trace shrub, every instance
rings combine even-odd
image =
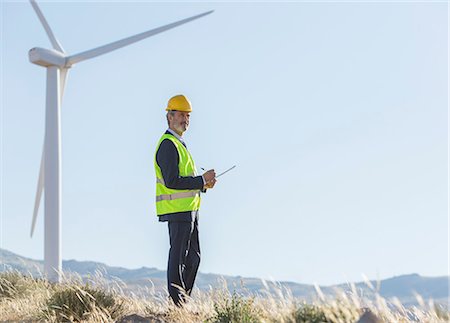
[[[116,301],[114,295],[99,289],[89,287],[87,283],[85,286],[72,285],[64,286],[53,294],[47,302],[47,307],[44,311],[47,317],[51,316],[55,317],[57,321],[80,321],[88,319],[94,312],[100,312],[109,316],[113,319],[118,317],[122,314],[123,304]]]
[[[320,307],[313,305],[304,304],[296,310],[294,314],[294,321],[297,323],[313,323],[332,322],[328,320],[324,312]]]
[[[222,323],[251,323],[260,321],[260,317],[259,313],[254,306],[254,301],[250,298],[244,298],[240,296],[235,293],[234,292],[231,298],[227,297],[221,302],[216,302],[214,305],[214,309],[216,313],[214,317],[210,319],[211,322]]]
[[[435,304],[434,307],[434,311],[437,318],[447,322],[447,321],[450,322],[450,312],[448,308],[447,309],[440,305]]]
[[[5,299],[14,299],[26,294],[27,291],[32,283],[33,278],[25,276],[18,272],[10,271],[6,272],[0,273],[0,300]]]

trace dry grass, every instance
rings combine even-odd
[[[185,306],[181,308],[174,306],[167,296],[144,288],[136,295],[125,295],[124,290],[127,286],[121,281],[112,282],[106,280],[101,273],[97,273],[87,284],[78,276],[66,276],[61,284],[52,284],[42,279],[37,279],[14,272],[0,273],[0,312],[2,321],[37,321],[58,322],[65,321],[88,322],[110,322],[119,321],[124,317],[135,314],[164,322],[332,322],[356,322],[366,308],[387,322],[448,322],[450,318],[449,313],[436,306],[431,302],[425,302],[418,296],[419,306],[406,308],[397,300],[389,302],[377,294],[374,302],[359,296],[354,285],[351,293],[340,292],[334,297],[325,296],[317,286],[317,300],[311,303],[306,303],[293,297],[289,291],[276,284],[265,284],[267,291],[256,295],[245,296],[229,292],[225,285],[221,290],[210,289],[207,293],[196,290]]]

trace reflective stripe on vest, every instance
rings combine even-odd
[[[164,200],[173,200],[190,197],[193,197],[200,193],[199,192],[198,190],[196,191],[183,192],[170,194],[165,194],[157,196],[156,197],[156,202],[158,202]]]
[[[161,183],[159,184],[165,185],[164,179],[162,178],[156,178],[156,183]],[[189,176],[195,176],[195,173],[190,173],[192,174],[186,175]]]

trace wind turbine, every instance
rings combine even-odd
[[[54,49],[32,48],[29,52],[30,62],[47,68],[46,89],[46,103],[45,136],[33,216],[31,230],[32,238],[36,223],[42,192],[45,191],[44,212],[44,271],[49,281],[60,282],[62,269],[61,252],[61,121],[61,104],[66,81],[69,68],[75,64],[110,52],[205,16],[214,11],[210,11],[165,25],[151,30],[73,55],[68,55],[57,40],[35,0],[29,0],[46,32]]]

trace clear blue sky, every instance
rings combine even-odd
[[[446,2],[384,3],[365,2],[273,3],[39,2],[41,9],[65,50],[73,54],[214,8],[215,14],[71,68],[62,108],[62,159],[63,259],[92,260],[129,268],[145,266],[166,269],[168,247],[167,225],[157,222],[154,203],[155,187],[153,160],[155,145],[166,128],[164,107],[169,97],[182,92],[192,99],[193,109],[190,128],[185,138],[198,166],[221,171],[236,163],[237,168],[219,180],[215,189],[203,196],[200,227],[202,256],[200,271],[324,284],[361,280],[362,273],[373,279],[415,272],[429,277],[448,273],[448,14]],[[44,133],[45,101],[45,69],[28,62],[28,50],[35,46],[50,48],[49,41],[29,2],[1,2],[2,97],[1,102],[1,247],[31,258],[43,259],[43,213],[41,208],[34,238],[29,236]]]

